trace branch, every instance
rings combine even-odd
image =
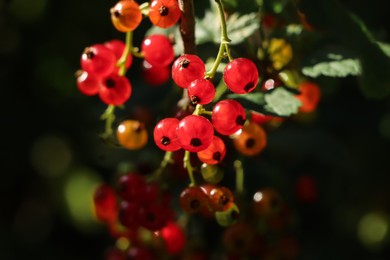
[[[182,14],[180,24],[180,31],[183,42],[184,48],[184,53],[187,54],[195,54],[196,52],[195,37],[195,22],[194,7],[193,0],[179,0],[179,6]]]

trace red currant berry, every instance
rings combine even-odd
[[[177,136],[179,140],[181,147],[186,150],[192,152],[197,152],[206,149],[211,143],[213,139],[214,134],[214,130],[212,125],[209,120],[202,116],[194,115],[189,115],[180,121],[177,127]]]
[[[124,199],[128,201],[140,201],[141,199],[144,195],[146,187],[146,183],[144,177],[135,173],[130,173],[120,177],[118,180],[118,191],[120,196]]]
[[[180,149],[181,147],[178,140],[176,129],[180,121],[178,119],[174,118],[166,118],[157,123],[157,124],[154,129],[154,140],[157,146],[161,149],[165,151],[175,151]]]
[[[105,104],[110,105],[114,105],[116,106],[124,104],[130,97],[132,92],[132,88],[131,84],[127,78],[123,76],[119,76],[118,74],[111,74],[103,79],[102,85],[99,91],[99,97]]]
[[[321,94],[320,89],[317,84],[308,81],[300,84],[299,87],[301,94],[296,96],[301,102],[302,104],[300,108],[299,107],[299,111],[308,113],[314,111],[319,103]]]
[[[266,147],[267,141],[267,137],[266,133],[263,128],[258,125],[254,123],[250,123],[243,126],[242,131],[234,135],[233,143],[236,149],[242,154],[248,156],[253,156],[258,154]]]
[[[122,56],[125,50],[125,44],[123,41],[115,39],[114,39],[104,43],[104,45],[105,47],[113,52],[116,58],[117,63],[118,61]],[[131,54],[130,53],[127,57],[125,64],[126,69],[130,68],[131,64],[132,64],[133,58]],[[118,71],[120,67],[116,67],[116,71]]]
[[[131,0],[123,0],[118,2],[114,7],[110,9],[112,23],[117,30],[121,32],[127,32],[132,31],[138,27],[142,20],[142,14],[140,10],[139,6],[135,1]]]
[[[109,186],[105,184],[101,184],[95,191],[93,199],[94,199],[94,206],[97,219],[98,219],[105,222],[111,223],[116,221],[118,210],[116,195],[114,189]]]
[[[231,206],[234,202],[234,198],[232,193],[231,190],[225,187],[217,187],[213,185],[206,185],[202,186],[204,191],[209,198],[210,207],[215,211],[224,211],[230,208]]]
[[[153,0],[150,5],[149,14],[149,18],[152,23],[158,27],[163,28],[168,28],[172,26],[177,23],[181,16],[181,12],[179,8],[178,1],[176,0]]]
[[[266,216],[275,215],[279,212],[280,212],[283,206],[282,198],[278,192],[271,188],[265,188],[261,190],[256,192],[253,197],[253,208],[255,215],[260,216]]]
[[[259,79],[258,71],[256,65],[250,60],[246,58],[238,58],[228,63],[224,70],[224,81],[228,88],[235,93],[242,94],[247,93],[253,91],[256,87],[258,83]]]
[[[185,54],[176,59],[172,67],[172,77],[174,81],[179,87],[183,88],[187,88],[193,80],[204,78],[205,71],[206,71],[204,62],[197,56],[189,54]]]
[[[186,237],[182,228],[173,222],[168,222],[165,227],[162,228],[160,232],[161,237],[163,238],[166,250],[169,255],[175,255],[179,254],[183,250],[186,243]]]
[[[220,134],[225,135],[230,135],[236,132],[241,129],[244,124],[246,120],[246,114],[244,109],[242,105],[238,102],[234,100],[226,99],[228,100],[223,100],[217,103],[214,107],[212,113],[212,122],[215,128]]]
[[[209,165],[213,165],[218,163],[222,161],[226,154],[226,148],[224,143],[220,137],[214,135],[212,143],[205,149],[197,153],[199,160]]]
[[[261,125],[265,124],[272,120],[275,117],[267,115],[251,110],[253,111],[250,111],[250,122],[255,123]]]
[[[146,83],[152,86],[160,86],[168,82],[171,76],[170,66],[153,66],[149,64],[145,59],[142,64],[142,76],[143,78]]]
[[[207,207],[208,203],[208,198],[207,196],[202,189],[198,186],[193,186],[195,187],[188,187],[183,190],[180,195],[179,203],[182,210],[189,214],[192,214],[200,212],[203,207]]]
[[[144,54],[144,58],[147,62],[153,66],[165,67],[170,65],[174,59],[175,55],[172,45],[169,39],[164,35],[155,34],[147,37],[142,41],[141,49]]]
[[[115,55],[108,49],[104,45],[100,44],[96,44],[86,48],[85,49],[81,57],[81,67],[83,70],[96,75],[100,77],[104,77],[107,76],[113,72],[115,67],[116,61]]]
[[[188,95],[190,99],[193,104],[200,104],[204,105],[209,103],[214,99],[215,93],[215,87],[209,80],[201,78],[203,79],[198,79],[193,81],[188,87]]]
[[[98,77],[91,73],[84,71],[80,70],[76,72],[77,80],[77,86],[79,90],[79,91],[88,96],[92,96],[98,94],[100,86],[100,81]]]
[[[143,123],[137,120],[126,120],[122,122],[121,122],[117,129],[116,134],[118,142],[121,146],[127,149],[131,150],[135,150],[139,149],[143,147],[147,144],[148,138],[148,134],[146,129]]]
[[[139,226],[138,213],[140,206],[137,202],[131,201],[122,201],[120,205],[119,213],[119,217],[118,218],[120,223],[124,226],[130,229],[135,229]]]
[[[156,231],[162,228],[166,223],[169,217],[169,211],[166,207],[165,205],[154,203],[155,204],[148,205],[141,208],[138,212],[139,216],[139,221],[141,226],[152,231]]]

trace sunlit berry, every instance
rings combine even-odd
[[[150,5],[149,13],[148,16],[151,22],[158,27],[163,28],[168,28],[172,26],[177,23],[181,16],[181,12],[179,8],[178,1],[176,0],[153,0]]]
[[[115,39],[112,39],[112,40],[105,42],[104,45],[107,49],[111,50],[114,53],[117,63],[124,53],[125,49],[125,44],[123,41]],[[125,63],[125,67],[126,69],[130,68],[131,65],[133,60],[133,57],[130,52],[129,55],[128,55]],[[116,71],[119,70],[119,67],[116,67]]]
[[[142,62],[141,75],[145,82],[151,86],[160,86],[168,82],[171,76],[170,66],[153,66],[145,60]]]
[[[174,81],[179,87],[183,88],[187,88],[191,82],[195,80],[204,78],[205,70],[205,64],[198,56],[189,54],[185,54],[176,59],[172,67],[172,77]]]
[[[202,116],[194,115],[189,115],[180,121],[177,127],[177,136],[180,144],[182,148],[188,151],[193,152],[198,152],[207,148],[211,143],[213,139],[214,134],[214,130],[212,125],[209,120]]]
[[[114,26],[118,31],[123,32],[127,32],[132,31],[138,27],[142,20],[142,14],[140,10],[139,6],[136,1],[130,0],[123,0],[116,3],[114,7],[110,9],[111,16],[111,20]]]
[[[176,129],[180,121],[178,119],[174,118],[165,118],[157,123],[156,127],[155,125],[153,136],[154,136],[154,140],[157,146],[161,149],[165,151],[175,151],[180,149],[181,148],[177,135]]]
[[[187,187],[181,192],[179,201],[181,209],[184,211],[189,214],[192,214],[197,213],[201,211],[202,207],[207,207],[208,205],[208,198],[207,196],[202,189],[198,186],[193,186],[195,187]]]
[[[113,222],[115,221],[117,217],[118,211],[117,201],[115,192],[113,188],[106,184],[101,184],[100,186],[96,188],[93,198],[96,217],[101,221],[108,222]]]
[[[160,235],[163,239],[166,250],[169,255],[176,255],[183,251],[184,247],[186,243],[186,238],[185,234],[183,230],[180,226],[173,222],[168,222],[160,231]]]
[[[266,115],[262,113],[254,111],[250,111],[250,122],[255,123],[261,125],[265,124],[271,121],[274,117],[269,115]]]
[[[202,104],[202,105],[210,103],[214,98],[215,94],[215,88],[211,81],[206,79],[200,78],[202,79],[198,79],[191,82],[187,89],[188,91],[188,95],[190,99],[193,104]]]
[[[279,193],[275,190],[271,188],[265,188],[263,189],[258,191],[254,194],[253,199],[253,209],[254,213],[258,216],[267,216],[274,215],[279,212],[280,212],[283,206],[283,202],[281,197]]]
[[[223,75],[225,84],[229,89],[235,93],[239,94],[243,94],[248,93],[254,90],[258,84],[259,78],[258,71],[256,65],[250,60],[246,58],[237,58],[227,64],[224,70],[224,74]]]
[[[199,159],[203,162],[211,165],[216,164],[222,161],[226,154],[226,149],[225,145],[223,141],[220,137],[214,135],[212,143],[205,149],[197,153]]]
[[[299,84],[299,91],[302,93],[296,96],[301,102],[303,104],[299,107],[299,111],[309,113],[309,112],[313,112],[316,108],[320,100],[321,93],[320,89],[317,84],[312,82],[307,81]]]
[[[81,68],[89,73],[95,74],[96,76],[103,77],[107,76],[113,72],[116,64],[116,59],[114,53],[101,44],[96,44],[86,48],[82,54],[80,64],[81,62]]]
[[[147,144],[148,138],[148,134],[146,129],[143,123],[137,120],[124,120],[118,127],[116,133],[117,139],[120,145],[125,148],[131,150],[135,150],[139,149],[143,147]]]
[[[144,58],[147,62],[153,66],[158,66],[162,67],[170,65],[174,59],[175,56],[173,48],[171,43],[167,36],[160,34],[154,34],[146,37],[143,41],[141,46],[141,50],[144,54]]]
[[[266,147],[267,141],[267,137],[266,133],[262,127],[257,124],[253,123],[245,124],[240,131],[234,135],[233,143],[237,151],[247,156],[253,156],[259,154]]]
[[[130,98],[132,91],[132,86],[130,82],[126,77],[113,73],[102,80],[101,86],[99,90],[99,97],[105,104],[118,106],[123,104]]]
[[[129,173],[125,175],[122,175],[118,180],[118,192],[121,197],[125,200],[130,201],[140,201],[142,196],[144,195],[146,187],[146,182],[144,177],[138,174],[134,173]]]
[[[242,105],[238,102],[234,100],[226,99],[228,100],[223,100],[218,102],[214,107],[212,113],[212,117],[211,119],[213,124],[216,131],[223,135],[230,135],[236,132],[241,129],[244,124],[246,120],[246,114],[244,109]]]
[[[100,86],[100,82],[99,78],[95,75],[91,73],[89,73],[85,71],[80,70],[76,72],[77,80],[77,86],[80,92],[84,94],[85,95],[90,96],[98,94]]]

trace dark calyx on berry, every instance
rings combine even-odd
[[[148,213],[147,213],[145,217],[148,222],[153,222],[157,219],[156,218],[155,214],[154,214],[150,212]]]
[[[255,139],[253,138],[248,138],[245,143],[246,148],[252,148],[255,144]]]
[[[254,82],[250,82],[247,84],[246,85],[244,88],[245,91],[248,92],[254,87]]]
[[[180,67],[183,68],[187,68],[189,66],[190,62],[188,59],[184,59],[180,61]]]
[[[217,161],[220,161],[221,160],[221,156],[222,156],[220,152],[217,152],[213,153],[213,154],[212,158]]]
[[[112,79],[110,78],[105,81],[106,87],[110,88],[114,88],[115,86],[115,81]]]
[[[193,104],[197,104],[202,101],[201,100],[199,97],[195,96],[191,96],[191,101]]]
[[[238,117],[237,115],[236,122],[237,125],[242,125],[240,126],[244,125],[244,124],[246,120],[240,115]]]
[[[120,12],[117,10],[116,9],[113,13],[114,16],[118,18],[119,17],[121,16]]]
[[[164,135],[161,139],[161,144],[165,145],[165,146],[170,144],[170,138],[165,136]]]
[[[84,51],[84,52],[86,55],[88,59],[94,59],[92,58],[96,55],[95,54],[91,49],[92,48],[86,48]]]
[[[227,196],[223,195],[219,198],[219,201],[218,201],[220,205],[224,206],[224,205],[228,204],[230,200]]]
[[[192,200],[190,203],[190,208],[194,210],[195,210],[199,209],[200,205],[200,204],[199,200]]]
[[[167,16],[169,13],[169,9],[165,6],[162,5],[159,9],[159,12],[161,16]]]
[[[195,147],[201,146],[202,145],[202,141],[198,138],[192,138],[190,144]]]

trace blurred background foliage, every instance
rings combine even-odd
[[[101,259],[103,248],[112,242],[104,228],[92,218],[90,196],[95,186],[103,180],[111,182],[121,168],[129,167],[128,161],[157,165],[162,155],[150,142],[146,149],[139,152],[124,151],[104,144],[98,137],[104,127],[99,117],[106,107],[95,97],[89,98],[79,93],[75,85],[74,73],[79,67],[79,58],[84,48],[92,44],[104,42],[113,38],[124,39],[124,35],[115,31],[111,24],[108,9],[116,3],[110,0],[98,1],[0,0],[0,68],[2,124],[0,194],[0,259]],[[265,152],[255,160],[244,162],[248,188],[251,192],[260,187],[272,186],[278,189],[294,211],[296,225],[295,233],[300,245],[301,259],[390,259],[390,170],[389,166],[390,146],[390,105],[387,93],[371,95],[380,99],[370,99],[361,91],[359,79],[351,76],[337,79],[322,76],[316,78],[324,96],[315,114],[294,117],[279,128],[269,131],[269,143]],[[172,114],[174,108],[163,110],[177,101],[181,94],[170,88],[170,83],[158,89],[145,85],[139,75],[140,60],[137,60],[128,74],[135,90],[125,109],[119,111],[118,118],[150,118],[149,129],[156,119]],[[390,43],[388,5],[387,0],[340,0],[339,2],[361,19],[374,37],[383,42]],[[303,176],[308,176],[315,181],[318,197],[314,203],[307,203],[297,200],[294,191],[297,180]],[[308,4],[302,7],[309,16],[319,13],[314,25],[333,30],[335,19],[321,17],[319,7],[327,1],[318,1],[319,6]],[[264,6],[273,15],[285,19],[284,6],[294,6],[288,0],[263,0]],[[226,9],[249,14],[256,6],[256,1],[243,1],[225,0]],[[351,49],[355,41],[357,47],[361,42],[350,35],[329,32],[328,43],[347,42],[346,47]],[[367,57],[366,66],[382,75],[390,75],[388,67],[383,68],[369,59],[370,53],[359,47],[359,56]],[[150,25],[146,20],[135,33],[135,46],[139,44]],[[202,17],[209,3],[196,1],[197,16]],[[208,45],[198,47],[200,54],[207,58]],[[236,51],[240,53],[240,45]]]

